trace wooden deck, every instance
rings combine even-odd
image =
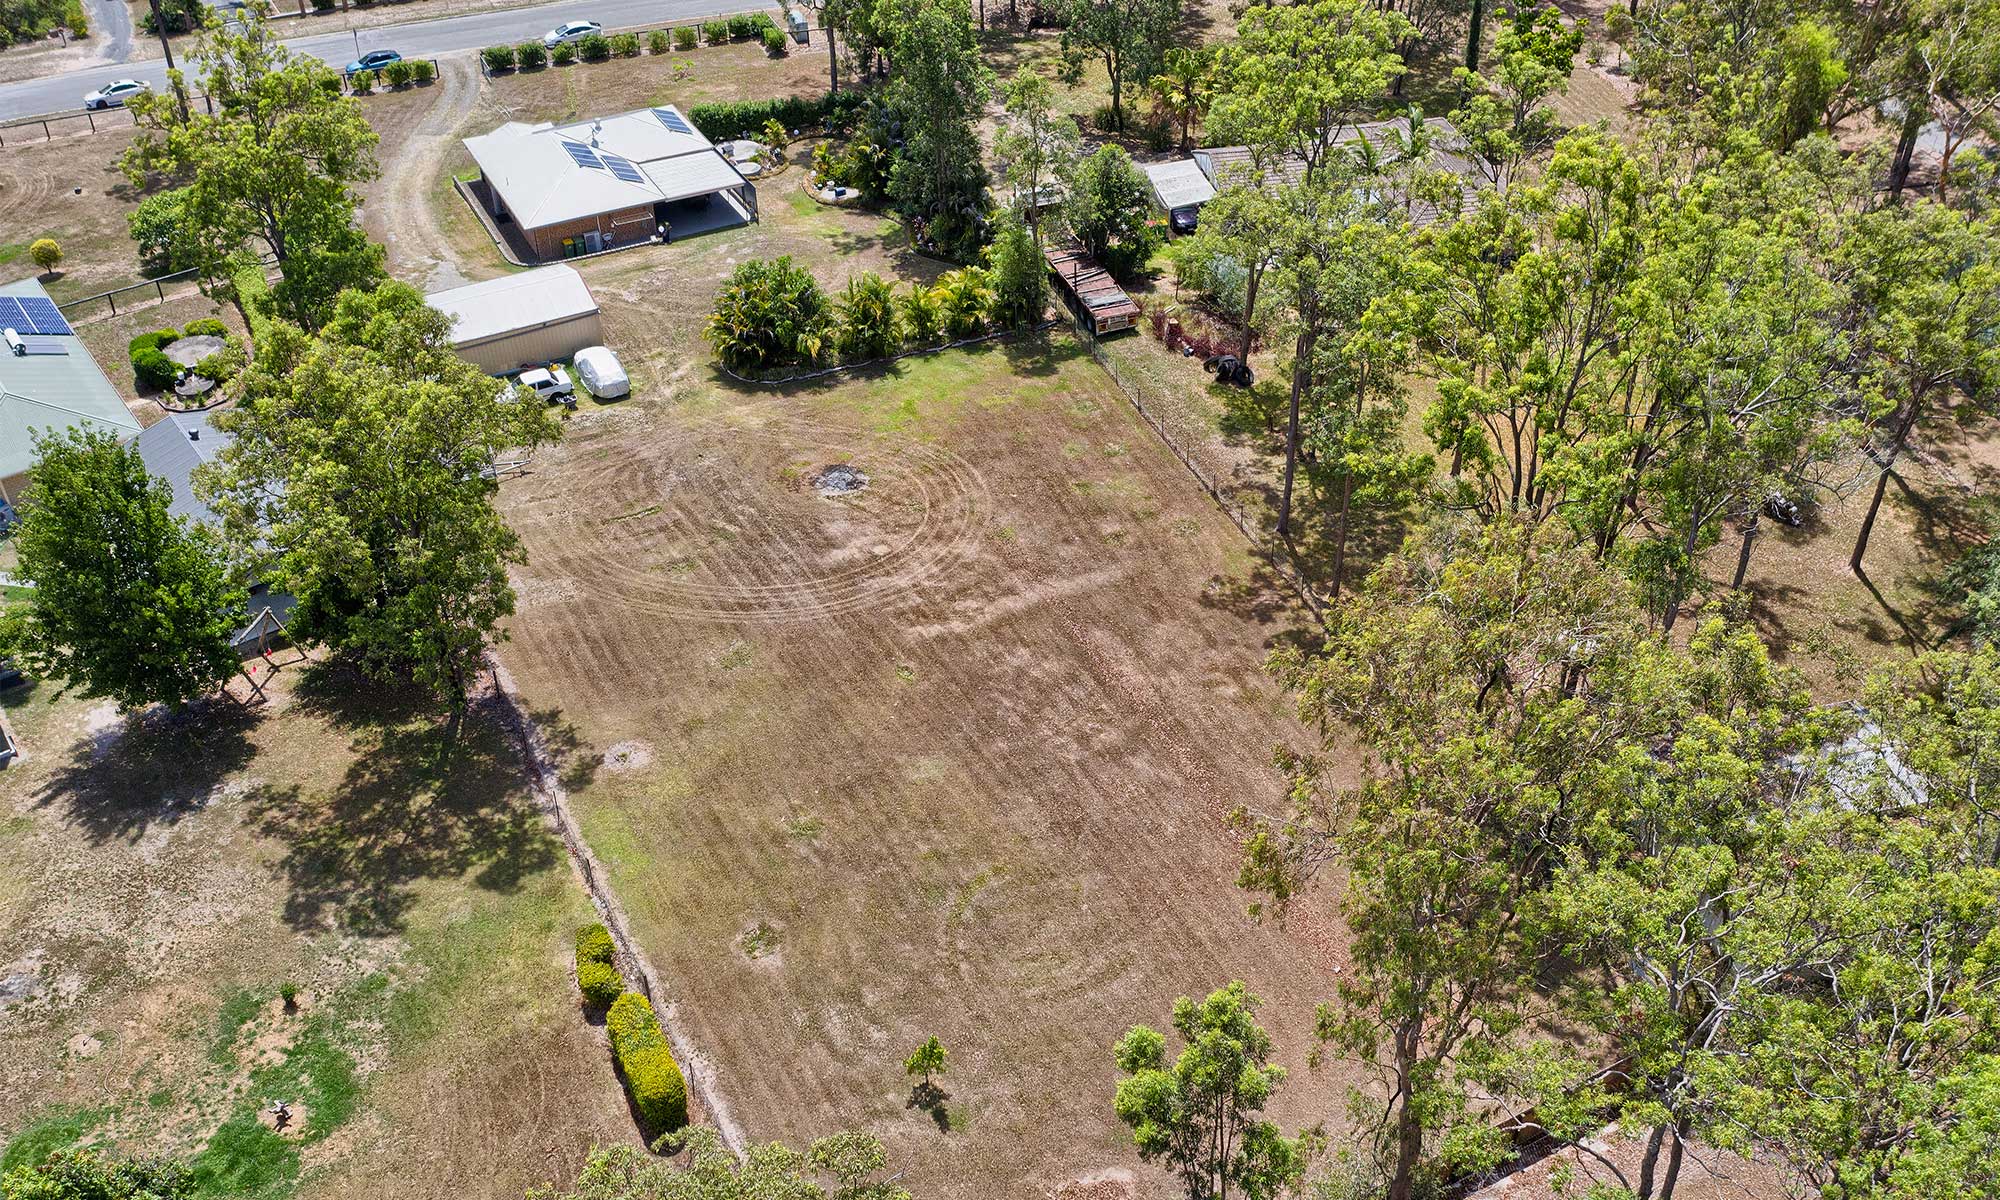
[[[1101,334],[1135,327],[1141,311],[1138,305],[1109,274],[1079,249],[1050,247],[1044,252],[1049,268],[1072,300],[1091,320],[1096,333]]]

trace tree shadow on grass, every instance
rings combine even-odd
[[[946,1105],[951,1096],[933,1080],[925,1079],[913,1084],[905,1108],[922,1111],[929,1115],[941,1133],[950,1133],[949,1116]]]
[[[336,666],[300,687],[300,701],[351,734],[354,759],[337,785],[324,795],[306,795],[296,784],[267,788],[251,796],[251,818],[260,832],[287,845],[278,867],[289,885],[284,917],[296,929],[315,931],[332,927],[372,936],[402,930],[423,880],[469,876],[477,886],[504,894],[560,860],[560,842],[547,826],[524,784],[519,750],[504,720],[500,700],[490,695],[476,699],[465,718],[458,745],[448,757],[440,754],[442,722],[416,697],[376,685],[337,687],[345,669]]]
[[[256,751],[250,736],[262,719],[262,712],[219,697],[193,702],[176,713],[157,708],[128,716],[76,742],[35,799],[39,807],[62,807],[69,821],[82,829],[93,845],[135,841],[156,826],[173,824],[204,809],[220,784],[250,763]]]

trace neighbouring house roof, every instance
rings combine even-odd
[[[1203,204],[1217,195],[1213,181],[1204,173],[1200,164],[1191,158],[1142,165],[1151,185],[1156,202],[1167,211]]]
[[[194,469],[199,465],[213,461],[233,437],[211,426],[206,413],[169,413],[165,418],[142,431],[136,440],[136,446],[149,473],[167,482],[172,490],[171,513],[194,521],[216,523],[214,512],[194,494],[192,479]]]
[[[1289,154],[1267,168],[1260,168],[1248,146],[1198,148],[1192,157],[1202,173],[1217,189],[1237,185],[1285,186],[1298,183],[1304,175],[1305,161]],[[1461,134],[1448,119],[1439,117],[1425,120],[1432,137],[1428,166],[1452,174],[1462,181],[1461,200],[1470,207],[1485,181]],[[1399,138],[1407,136],[1409,126],[1406,120],[1394,119],[1353,125],[1340,137],[1340,145],[1351,145],[1365,138],[1388,163],[1395,160]],[[1417,199],[1409,204],[1411,223],[1420,227],[1434,222],[1441,213],[1435,204]],[[1403,198],[1394,194],[1385,197],[1398,205]]]
[[[743,186],[746,181],[730,162],[678,109],[670,105],[562,125],[507,122],[489,133],[463,141],[487,181],[518,225],[530,229],[658,202],[679,200]]]
[[[453,347],[463,348],[522,331],[549,326],[598,312],[598,306],[578,272],[567,265],[553,265],[427,295],[427,304],[453,318]]]
[[[80,338],[71,333],[33,332],[33,328],[19,328],[28,322],[0,315],[0,327],[14,329],[25,353],[14,353],[13,345],[0,345],[0,479],[27,472],[35,460],[32,434],[77,429],[98,429],[124,440],[141,428]],[[15,300],[14,312],[23,312],[17,302],[26,299],[43,314],[54,311],[47,293],[35,279],[0,285],[0,297]],[[46,328],[68,330],[67,323],[59,320]]]

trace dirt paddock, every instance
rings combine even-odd
[[[1344,1070],[1305,1071],[1313,1003],[1330,994],[1339,938],[1332,930],[1260,926],[1246,916],[1227,813],[1280,797],[1273,747],[1306,742],[1260,660],[1295,620],[1257,559],[1081,352],[1067,341],[946,352],[885,375],[781,393],[720,390],[591,411],[502,498],[532,552],[506,658],[532,707],[560,709],[581,733],[580,770],[623,744],[649,747],[575,787],[575,810],[675,996],[672,1014],[707,1052],[717,1085],[753,1137],[802,1139],[852,1125],[881,1132],[921,1196],[1043,1196],[1070,1181],[1134,1163],[1113,1113],[1111,1044],[1129,1022],[1165,1023],[1172,998],[1242,977],[1252,984],[1293,1078],[1276,1111],[1291,1127],[1339,1110]],[[951,1050],[943,1103],[914,1108],[900,1060],[932,1033]],[[829,497],[813,481],[834,464],[866,474],[866,488]],[[1162,1176],[1140,1171],[1135,1194],[1148,1195]]]

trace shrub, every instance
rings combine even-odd
[[[611,53],[610,40],[600,33],[592,33],[583,38],[578,44],[581,57],[585,61],[595,62],[607,59]]]
[[[727,19],[730,37],[734,39],[746,39],[758,34],[759,24],[750,13],[734,14]]]
[[[751,260],[737,266],[707,321],[706,335],[725,366],[755,370],[818,361],[830,346],[834,322],[833,305],[812,276],[786,256],[770,261]]]
[[[312,6],[316,12],[327,12],[332,10],[334,6],[334,0],[312,0]]]
[[[670,36],[666,30],[653,30],[646,35],[646,44],[648,52],[655,55],[668,53],[670,45]]]
[[[492,46],[482,50],[482,59],[487,69],[494,72],[508,70],[514,68],[517,62],[517,50],[511,46]]]
[[[383,70],[383,77],[392,88],[398,88],[408,85],[413,77],[413,65],[408,61],[399,60],[391,63]]]
[[[698,39],[698,30],[692,26],[684,26],[673,30],[673,40],[675,48],[679,50],[690,50],[696,47]]]
[[[576,61],[576,45],[569,43],[564,43],[556,46],[550,54],[550,61],[557,66],[564,66],[569,65]]]
[[[518,68],[524,70],[540,69],[548,63],[548,52],[541,42],[522,43],[515,51],[515,58]]]
[[[697,104],[686,110],[689,120],[707,137],[715,141],[757,136],[769,121],[775,120],[787,130],[800,130],[825,125],[845,125],[866,101],[860,92],[845,91],[837,95],[824,95],[815,98],[787,97],[775,99]]]
[[[241,344],[234,338],[228,338],[222,348],[198,361],[191,370],[195,374],[213,381],[218,385],[227,383],[240,373],[246,362]]]
[[[687,1101],[685,1080],[673,1056],[649,1002],[635,993],[624,993],[611,1004],[605,1020],[613,1054],[641,1120],[650,1136],[676,1131],[687,1123]]]
[[[641,52],[641,45],[639,37],[636,33],[621,33],[609,37],[609,46],[611,54],[621,57],[629,57],[638,56]]]
[[[371,95],[374,89],[375,73],[367,70],[363,70],[350,75],[348,79],[350,89],[354,95]]]
[[[762,31],[763,45],[768,55],[773,58],[785,56],[787,50],[786,37],[781,30],[774,28],[767,28]]]
[[[606,927],[599,922],[579,927],[576,933],[574,945],[576,962],[580,965],[587,962],[610,964],[615,958],[615,944]]]
[[[59,243],[53,238],[44,237],[34,240],[29,249],[30,258],[46,273],[54,270],[65,256]]]
[[[135,354],[143,350],[152,349],[156,350],[179,340],[182,334],[179,330],[170,327],[138,335],[130,340],[128,347],[130,353]]]
[[[850,280],[839,302],[838,340],[841,352],[849,361],[860,362],[890,356],[901,347],[901,331],[892,285],[873,272],[864,272]]]
[[[625,991],[623,977],[608,963],[586,961],[578,964],[576,971],[576,979],[585,1004],[592,1011],[604,1011]]]
[[[713,20],[702,24],[703,39],[710,45],[719,44],[727,41],[731,38],[730,26],[728,20]]]
[[[146,348],[134,352],[131,357],[131,363],[137,381],[144,390],[162,391],[170,389],[178,379],[179,367],[157,348]]]
[[[411,82],[421,85],[428,84],[435,78],[436,68],[430,60],[411,60],[408,64],[410,71]]]
[[[1039,322],[1047,309],[1047,269],[1041,253],[1036,247],[1031,232],[1018,216],[1009,213],[1003,220],[995,240],[986,250],[992,289],[991,314],[996,324],[1017,328]]]
[[[208,336],[227,337],[228,327],[218,318],[206,317],[191,321],[183,329],[182,336],[192,337],[197,336]]]

